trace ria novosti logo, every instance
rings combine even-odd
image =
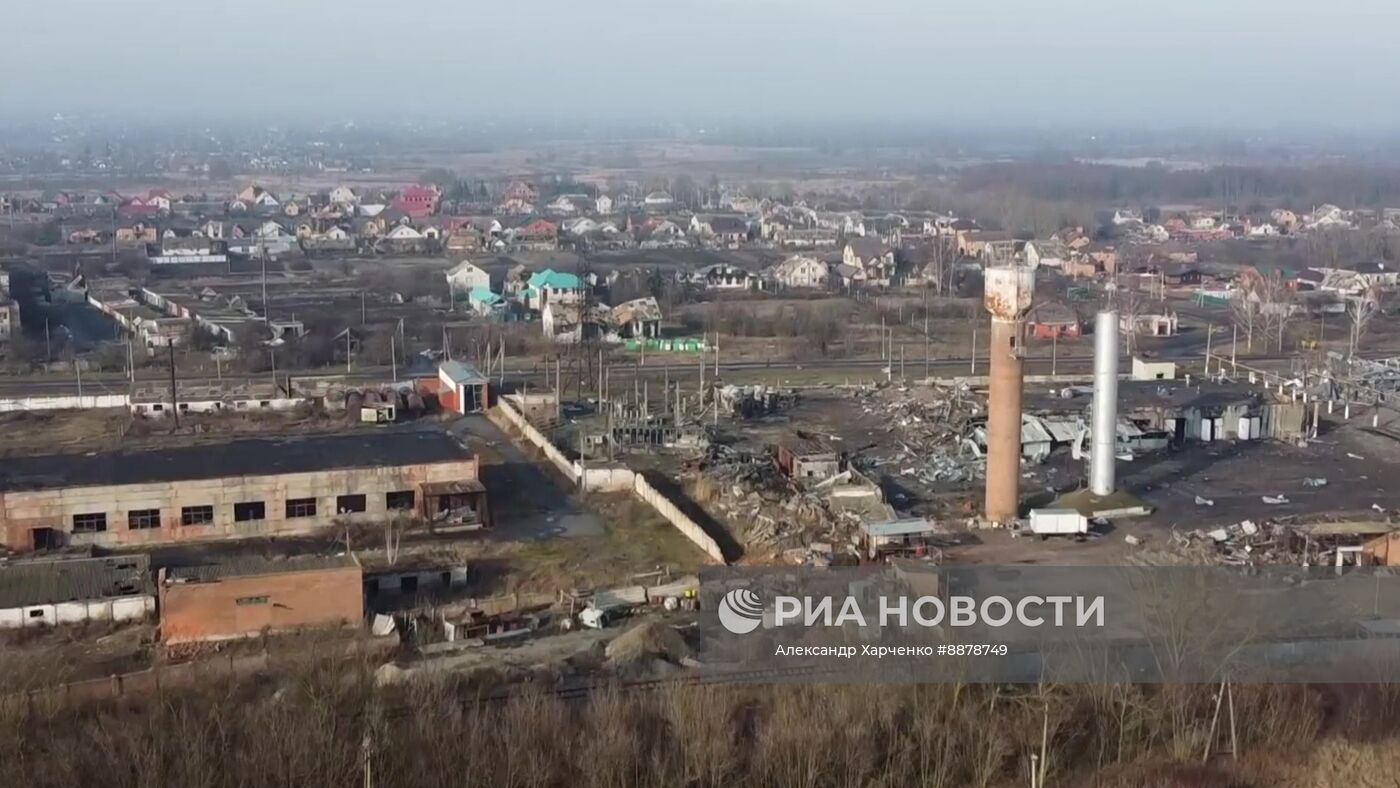
[[[720,622],[725,629],[734,634],[748,634],[757,629],[762,622],[763,608],[760,598],[755,592],[747,588],[736,588],[725,594],[718,605],[717,611]]]

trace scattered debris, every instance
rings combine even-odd
[[[1138,546],[1142,543],[1141,539],[1131,534],[1125,535],[1124,540],[1127,544],[1134,546]]]
[[[1195,504],[1199,506],[1208,506],[1213,507],[1215,504],[1214,500],[1197,495],[1195,498]]]
[[[1277,496],[1262,496],[1261,499],[1263,503],[1274,505],[1288,504],[1290,501],[1287,497],[1281,495]]]
[[[1303,483],[1305,487],[1316,488],[1324,487],[1328,484],[1328,480],[1325,478],[1305,478]]]

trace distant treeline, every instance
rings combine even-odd
[[[1331,203],[1346,208],[1400,206],[1400,168],[1343,165],[1298,167],[1284,166],[1224,166],[1198,170],[1174,170],[1161,166],[1130,167],[1080,163],[1055,163],[1021,161],[977,165],[961,171],[957,181],[964,191],[972,192],[1017,189],[1041,200],[1137,205],[1190,202],[1225,203],[1242,209],[1281,206],[1305,210],[1322,203]]]

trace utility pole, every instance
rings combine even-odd
[[[1205,368],[1206,376],[1209,377],[1209,366],[1211,354],[1211,347],[1214,330],[1213,329],[1213,324],[1208,324],[1207,333],[1205,353]]]
[[[346,336],[346,349],[347,353],[346,366],[346,370],[347,376],[351,371],[351,334],[348,326],[345,332]]]
[[[367,322],[366,294],[363,289],[361,292],[361,323],[363,327]]]
[[[970,364],[970,374],[974,376],[976,375],[977,358],[977,327],[974,325],[972,337],[972,348]]]
[[[1052,333],[1052,377],[1057,376],[1057,359],[1058,329]]]
[[[46,360],[46,363],[52,363],[52,355],[50,329],[49,319],[46,316],[45,321]]]
[[[179,425],[179,409],[175,359],[173,342],[167,342],[170,377],[171,404],[172,409],[171,413],[174,420],[174,426],[178,431]]]
[[[398,382],[397,371],[396,341],[393,334],[391,334],[391,364],[393,380],[394,382]]]

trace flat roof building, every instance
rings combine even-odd
[[[245,558],[214,564],[163,570],[159,586],[161,621],[161,640],[165,645],[226,640],[257,636],[266,632],[280,632],[317,627],[360,626],[364,617],[363,570],[351,556],[300,556],[282,559]]]
[[[246,439],[165,449],[13,458],[0,466],[0,523],[5,544],[14,551],[72,546],[125,547],[165,543],[310,533],[342,521],[371,521],[403,513],[433,519],[489,525],[489,512],[476,458],[447,433],[419,429],[366,431],[346,434]]]
[[[0,628],[20,628],[92,621],[126,621],[139,620],[155,612],[155,591],[149,571],[149,560],[144,554],[100,558],[65,558],[0,562]]]

